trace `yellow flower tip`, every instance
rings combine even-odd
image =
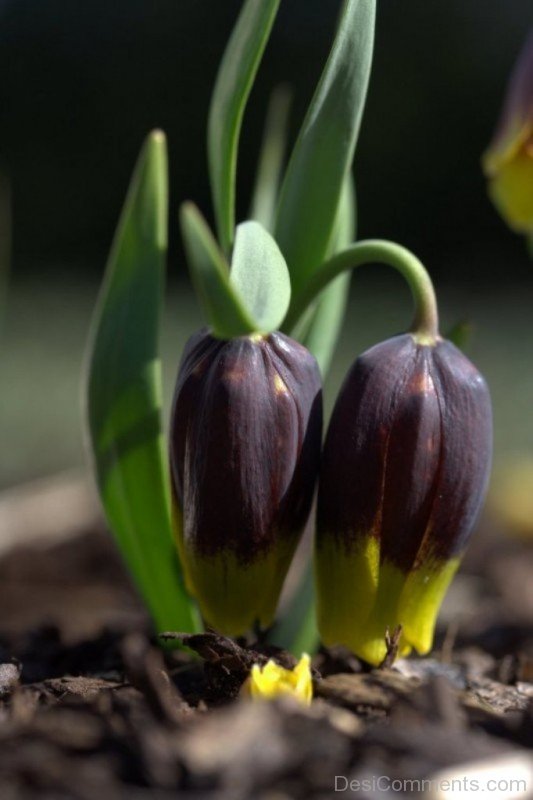
[[[371,554],[374,559],[373,547],[368,546],[346,556],[342,563],[342,571],[324,570],[327,545],[321,550],[321,566],[317,558],[318,620],[322,641],[327,646],[342,644],[371,666],[379,666],[387,654],[386,631],[392,632],[399,624],[402,628],[398,651],[398,657],[406,657],[413,649],[420,655],[425,655],[431,650],[438,611],[451,581],[459,565],[459,558],[430,562],[406,573],[385,560],[368,571],[373,573],[377,567],[376,583],[373,593],[369,592],[365,604],[353,592],[354,577],[364,574],[363,566]]]
[[[304,705],[310,705],[312,700],[313,692],[311,668],[311,660],[309,654],[303,654],[297,665],[292,670],[286,669],[270,659],[263,667],[257,664],[253,665],[249,677],[243,686],[243,693],[255,699],[272,699],[284,695],[292,696]]]
[[[533,231],[533,31],[532,31],[519,57],[509,81],[501,116],[494,138],[482,160],[484,171],[489,182],[489,194],[497,210],[512,230],[532,237]]]
[[[524,234],[531,234],[533,227],[533,131],[530,138],[518,143],[508,157],[497,162],[489,174],[489,195],[499,213],[513,231]]]

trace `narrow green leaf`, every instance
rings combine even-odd
[[[8,278],[10,269],[11,253],[11,191],[10,182],[6,174],[0,168],[0,331],[1,329],[6,305],[6,301],[8,286]]]
[[[161,421],[162,390],[158,340],[159,321],[162,303],[167,235],[167,169],[165,136],[156,130],[149,136],[136,165],[109,258],[91,329],[87,383],[89,430],[98,486],[108,521],[127,564],[151,612],[158,630],[193,630],[195,626],[193,606],[184,589],[171,533],[168,471]]]
[[[310,314],[304,314],[306,329],[300,328],[301,340],[316,357],[324,377],[327,374],[340,331],[347,302],[351,272],[338,277],[325,289],[314,307],[310,307]],[[291,602],[289,611],[275,626],[270,640],[276,645],[287,648],[298,657],[303,652],[313,653],[317,650],[319,635],[316,623],[313,565],[309,562],[304,571],[299,585]],[[345,180],[337,216],[334,239],[331,249],[332,254],[347,247],[356,236],[356,208],[354,183],[350,173]]]
[[[216,337],[227,339],[257,331],[257,325],[230,279],[229,266],[205,220],[195,205],[189,202],[182,205],[180,217],[183,236],[192,280],[206,319]]]
[[[460,349],[464,351],[468,348],[474,329],[473,323],[468,320],[461,320],[448,329],[444,337],[453,343]]]
[[[269,102],[255,185],[253,193],[250,218],[259,222],[272,233],[274,227],[276,210],[286,150],[291,94],[289,87],[285,85],[280,85],[273,91]]]
[[[213,92],[208,121],[208,156],[211,185],[218,237],[224,252],[228,255],[233,241],[235,222],[235,189],[238,143],[245,107],[280,4],[280,0],[246,0],[224,53]]]
[[[314,587],[312,565],[308,564],[293,598],[291,599],[286,612],[276,623],[268,635],[268,641],[276,646],[289,650],[298,658],[305,652],[311,654],[317,651],[319,640],[319,635],[315,619]]]
[[[327,258],[344,249],[349,246],[351,242],[355,241],[357,234],[357,205],[355,185],[352,173],[350,171],[344,180],[336,221],[332,245],[326,254]]]
[[[253,317],[257,330],[264,334],[279,329],[289,306],[291,290],[288,269],[282,254],[273,238],[259,222],[249,221],[239,225],[237,229],[230,276],[230,281]]]
[[[344,274],[335,279],[323,292],[317,303],[309,329],[303,340],[303,344],[313,353],[319,365],[323,379],[327,376],[343,321],[346,308],[351,277],[351,274]]]
[[[316,270],[325,258],[332,239],[343,184],[352,161],[366,97],[372,59],[375,11],[375,0],[344,0],[340,19],[332,49],[293,151],[282,188],[275,231],[275,236],[286,259],[290,270],[293,293],[297,295],[306,282],[308,276]]]
[[[347,305],[351,277],[351,273],[345,273],[336,278],[321,294],[314,308],[305,333],[301,340],[316,358],[324,379],[327,375],[342,326]],[[332,245],[328,256],[345,248],[355,239],[355,223],[356,219],[355,192],[352,177],[350,173],[345,180],[339,206]]]

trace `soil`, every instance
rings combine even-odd
[[[385,797],[394,780],[394,797],[438,797],[443,777],[467,780],[468,775],[529,776],[533,785],[528,749],[533,743],[533,543],[479,533],[444,611],[435,651],[430,658],[404,660],[379,670],[370,670],[343,649],[320,653],[315,659],[315,699],[309,709],[289,701],[251,703],[238,694],[251,663],[273,655],[289,667],[292,657],[256,646],[245,647],[210,633],[186,639],[190,651],[163,651],[155,644],[145,612],[125,574],[107,531],[92,528],[66,542],[15,548],[0,559],[0,799],[159,800],[176,797],[221,800],[280,800],[284,798]]]

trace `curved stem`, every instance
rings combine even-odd
[[[365,240],[354,244],[326,261],[308,280],[306,284],[298,294],[294,297],[283,327],[287,330],[291,330],[307,307],[312,303],[329,282],[344,272],[367,263],[383,263],[399,271],[406,280],[412,293],[415,309],[411,330],[420,340],[434,342],[438,337],[438,311],[434,288],[428,273],[420,261],[407,249],[393,242],[382,240]]]

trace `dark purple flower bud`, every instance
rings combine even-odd
[[[189,591],[196,597],[206,623],[229,635],[241,635],[256,624],[266,627],[272,623],[283,582],[295,549],[309,515],[319,466],[322,420],[321,377],[314,357],[301,345],[281,333],[248,336],[222,342],[203,330],[190,338],[181,363],[173,403],[170,434],[170,453],[174,500],[176,537]]]
[[[492,420],[490,398],[485,381],[472,364],[452,343],[438,339],[434,344],[418,343],[413,335],[407,334],[382,342],[359,357],[347,376],[336,403],[326,439],[319,488],[317,548],[316,552],[320,631],[325,644],[344,643],[370,663],[379,664],[385,655],[385,631],[402,625],[401,650],[406,653],[413,647],[422,654],[431,648],[436,614],[463,552],[482,503],[490,470],[492,442]]]

